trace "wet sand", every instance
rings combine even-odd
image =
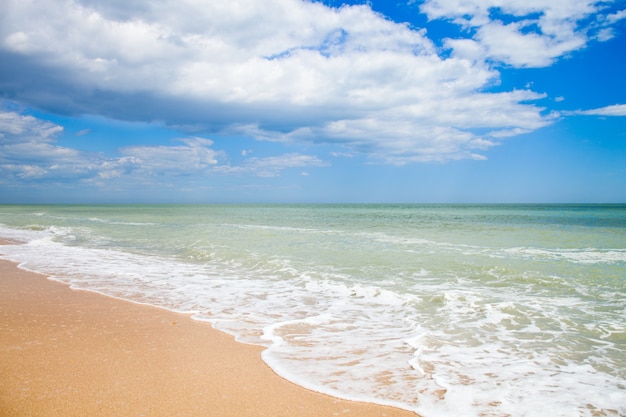
[[[67,285],[52,281],[41,275],[21,270],[9,261],[0,261],[0,416],[231,416],[359,416],[396,416],[417,417],[414,413],[389,407],[342,400],[304,389],[281,378],[261,361],[261,347],[238,343],[230,336],[212,328],[209,324],[195,321],[184,315],[108,297],[95,293],[70,289]]]

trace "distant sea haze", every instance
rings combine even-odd
[[[20,262],[23,268],[47,274],[74,287],[183,312],[236,336],[239,341],[266,346],[262,359],[280,375],[302,386],[340,397],[392,405],[412,410],[425,417],[466,416],[626,416],[626,205],[186,205],[56,206],[0,206],[0,239],[19,243],[0,246],[0,257]]]

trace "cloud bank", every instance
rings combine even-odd
[[[277,176],[285,169],[325,166],[324,162],[313,156],[294,153],[264,158],[251,158],[242,165],[232,165],[225,154],[212,148],[213,141],[199,137],[187,137],[176,140],[174,144],[165,146],[161,145],[127,146],[118,150],[119,155],[112,157],[96,152],[80,151],[59,145],[57,138],[63,131],[62,127],[29,115],[23,115],[12,111],[0,110],[0,185],[18,184],[28,182],[48,183],[78,182],[84,185],[102,185],[119,179],[132,180],[138,184],[153,185],[183,177],[214,175],[236,175],[243,174],[261,177]]]
[[[214,135],[245,134],[261,140],[337,145],[346,153],[366,153],[373,160],[392,164],[472,158],[485,159],[484,152],[502,139],[541,128],[554,119],[537,102],[545,95],[526,89],[490,93],[490,89],[500,82],[496,62],[521,67],[546,66],[561,56],[581,48],[594,38],[610,38],[610,24],[623,19],[623,14],[601,15],[603,2],[574,0],[561,1],[425,0],[419,9],[431,19],[446,19],[471,30],[467,39],[447,39],[445,47],[452,51],[450,55],[437,48],[424,31],[391,21],[366,6],[328,7],[321,3],[297,0],[242,0],[235,2],[181,0],[176,2],[68,0],[42,0],[37,2],[5,0],[0,7],[0,92],[4,96],[47,111],[70,115],[92,114],[120,120],[160,122],[190,134]],[[166,156],[173,161],[191,160],[188,165],[200,170],[218,166],[218,156],[206,140],[186,139],[178,146],[149,149],[149,155],[158,163],[141,163],[142,170],[176,170],[163,162]],[[135,170],[142,148],[122,149],[124,161],[111,162],[110,176]],[[278,161],[251,161],[248,168],[265,165],[270,175],[282,166]],[[60,151],[51,142],[38,141],[39,146]],[[300,160],[302,165],[321,165],[321,160]],[[80,168],[88,173],[92,164]],[[243,171],[244,167],[222,171]]]

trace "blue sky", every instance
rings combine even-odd
[[[556,202],[626,202],[626,0],[373,0],[369,2],[269,0],[155,2],[151,0],[4,0],[0,6],[0,203],[208,203],[457,202],[461,203]]]

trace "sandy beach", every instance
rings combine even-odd
[[[235,342],[233,338],[212,328],[209,324],[195,321],[186,316],[85,291],[72,290],[66,285],[49,280],[44,276],[22,270],[9,261],[0,262],[0,416],[326,416],[416,416],[412,412],[377,405],[341,400],[304,389],[277,376],[260,358],[262,348]]]

